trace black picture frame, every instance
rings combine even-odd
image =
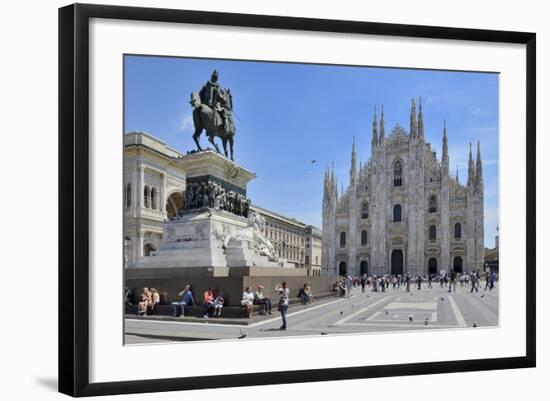
[[[74,4],[59,9],[59,300],[59,391],[72,396],[87,396],[244,386],[411,375],[536,367],[536,109],[536,33],[471,29],[272,16],[98,5]],[[227,26],[377,35],[522,44],[526,47],[526,186],[526,354],[518,357],[341,368],[177,378],[116,382],[90,383],[89,378],[89,190],[88,174],[89,170],[89,74],[89,23],[91,18],[150,21]]]

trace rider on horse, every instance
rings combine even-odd
[[[232,96],[229,89],[223,90],[218,83],[218,72],[214,71],[210,79],[202,88],[199,93],[193,92],[191,95],[190,103],[193,108],[193,119],[195,130],[193,137],[199,151],[202,150],[199,141],[200,135],[204,129],[207,134],[209,142],[214,146],[217,152],[220,152],[219,148],[215,142],[215,137],[221,138],[223,144],[225,156],[230,157],[233,161],[233,140],[235,133],[235,128],[232,117]],[[227,152],[227,143],[230,147],[230,153]]]
[[[209,81],[203,86],[199,93],[200,99],[202,104],[206,104],[214,110],[215,126],[223,126],[224,130],[228,130],[230,122],[232,124],[231,117],[232,101],[229,89],[225,91],[219,86],[218,79],[219,75],[217,70],[214,70]]]

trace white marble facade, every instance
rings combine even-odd
[[[449,159],[446,129],[443,121],[443,145],[441,160],[437,159],[435,150],[425,141],[423,116],[421,102],[417,113],[414,99],[411,108],[409,132],[397,124],[386,138],[384,114],[383,108],[379,121],[375,110],[373,123],[371,156],[366,164],[356,166],[355,142],[352,146],[349,185],[345,191],[341,187],[340,194],[333,166],[325,171],[322,225],[323,238],[322,257],[323,274],[367,274],[372,275],[409,273],[414,274],[438,273],[444,270],[466,271],[482,269],[484,260],[483,189],[482,164],[479,141],[477,145],[477,156],[474,162],[471,143],[468,166],[468,176],[466,186],[460,183],[458,177],[451,177],[449,173]]]
[[[124,257],[126,266],[136,263],[141,257],[153,255],[158,251],[162,237],[164,220],[174,215],[183,205],[183,192],[186,184],[185,171],[176,159],[183,155],[160,140],[144,132],[134,132],[124,135]]]

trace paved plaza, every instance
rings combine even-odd
[[[175,341],[226,339],[291,336],[329,335],[351,333],[367,333],[412,330],[456,329],[495,326],[499,324],[498,316],[499,306],[499,290],[496,286],[492,291],[481,289],[477,292],[470,293],[470,287],[457,286],[456,291],[449,293],[447,288],[441,288],[439,283],[434,283],[433,288],[429,289],[424,284],[422,290],[411,287],[411,292],[407,293],[402,286],[400,290],[390,288],[384,292],[374,292],[367,288],[363,294],[360,288],[353,289],[350,298],[327,298],[306,306],[291,306],[287,315],[288,327],[286,331],[279,331],[281,323],[280,314],[274,310],[272,315],[255,317],[251,320],[235,319],[233,324],[226,319],[223,325],[214,319],[198,322],[185,322],[174,320],[135,319],[126,318],[126,343],[130,344]]]

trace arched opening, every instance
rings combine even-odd
[[[339,263],[339,275],[342,276],[346,275],[347,271],[347,266],[345,262],[343,261]]]
[[[428,273],[431,274],[437,274],[437,262],[436,258],[433,258],[433,257],[429,259],[428,264]]]
[[[455,273],[462,273],[463,271],[463,262],[462,257],[458,256],[455,256],[453,260],[453,269]]]
[[[156,210],[157,208],[157,193],[155,189],[156,188],[151,188],[150,199],[151,199],[150,204],[150,206],[151,208]]]
[[[364,231],[361,231],[361,244],[362,246],[366,246],[368,242],[368,235],[366,230],[362,230]]]
[[[435,196],[431,196],[429,199],[429,213],[436,213],[437,211],[437,200]]]
[[[143,254],[143,255],[147,257],[149,256],[153,256],[157,249],[156,248],[152,243],[147,243],[144,245]]]
[[[368,275],[368,261],[364,260],[360,262],[360,274],[363,275],[363,274]]]
[[[129,182],[126,187],[125,197],[125,201],[126,207],[130,207],[131,205],[131,185]]]
[[[345,248],[346,244],[346,234],[345,232],[341,232],[340,235],[340,246],[341,248]]]
[[[401,205],[398,204],[394,206],[393,211],[393,222],[401,222],[402,220],[402,209]]]
[[[143,202],[143,206],[146,208],[150,207],[149,206],[149,202],[150,194],[149,187],[147,186],[144,187]]]
[[[363,203],[361,210],[361,215],[362,219],[368,219],[369,215],[369,208],[368,203]]]
[[[436,226],[434,225],[430,225],[429,230],[429,240],[431,241],[435,241],[436,239]]]
[[[403,275],[403,252],[401,249],[397,249],[392,251],[391,256],[391,274],[394,275]]]
[[[166,205],[167,217],[170,218],[174,217],[183,207],[184,205],[184,198],[182,192],[175,192],[169,196],[166,202]]]
[[[460,239],[461,237],[461,225],[460,223],[456,223],[454,226],[454,235],[455,239]]]
[[[394,165],[394,186],[402,186],[402,164],[400,160],[397,160]]]

